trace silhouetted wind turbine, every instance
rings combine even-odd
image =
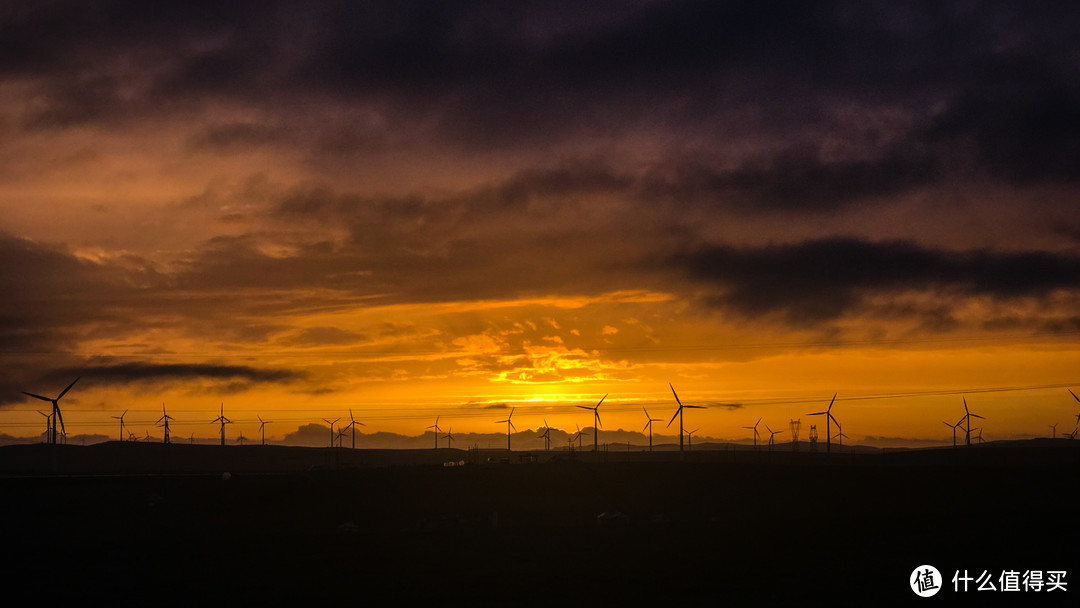
[[[1069,389],[1067,389],[1068,391],[1074,398],[1079,404],[1080,402],[1080,397],[1079,397]],[[1080,425],[1080,413],[1077,413],[1076,418],[1076,423],[1079,427]]]
[[[840,446],[842,446],[842,439],[848,437],[841,431],[837,433],[837,434],[833,436],[839,439],[838,444]]]
[[[547,423],[545,418],[544,423],[545,432],[539,436],[545,439],[545,451],[550,451],[550,428]]]
[[[239,445],[243,445],[243,443],[246,438],[241,431],[236,440]]]
[[[753,444],[756,449],[757,446],[757,441],[759,437],[759,432],[757,427],[760,422],[762,418],[760,416],[758,420],[753,426],[747,426],[741,427],[745,429],[753,430]]]
[[[52,403],[52,423],[48,432],[49,436],[49,443],[55,445],[57,438],[57,433],[56,424],[59,420],[61,431],[66,433],[61,412],[58,403],[61,398],[70,390],[81,377],[78,377],[69,385],[54,399],[23,391],[23,394]]]
[[[677,394],[670,382],[669,385],[678,404],[677,411],[667,425],[668,428],[673,423],[675,418],[678,417],[680,421],[680,454],[683,450],[684,428],[683,410],[686,408],[701,409],[706,409],[705,406],[687,405],[683,405],[679,399]]]
[[[582,447],[582,443],[581,439],[584,432],[579,425],[576,425],[577,428],[576,439],[578,443],[578,448],[580,452]]]
[[[163,443],[168,444],[170,443],[170,438],[169,421],[173,420],[172,416],[168,416],[165,410],[165,405],[163,402],[163,415],[158,420],[155,424],[158,426],[163,426],[164,430],[164,438]]]
[[[125,427],[124,418],[128,410],[125,410],[125,412],[119,416],[112,416],[113,419],[118,419],[120,422],[120,430],[119,441],[123,441]]]
[[[334,435],[333,425],[341,419],[339,418],[332,421],[326,419],[322,419],[329,424],[330,428],[330,448],[334,447],[335,433]]]
[[[366,426],[366,424],[355,420],[352,412],[350,408],[349,412],[350,416],[350,423],[344,428],[347,430],[351,429],[351,435],[352,449],[355,449],[355,429],[356,425]]]
[[[839,428],[841,424],[831,415],[831,408],[835,401],[837,393],[835,393],[826,411],[807,414],[810,415],[825,415],[827,422],[826,436],[827,444],[827,453],[831,453],[831,422],[836,422]]]
[[[956,429],[963,423],[963,418],[955,424],[951,424],[947,422],[943,421],[943,424],[951,428],[953,432],[953,447],[956,448]]]
[[[657,421],[662,421],[662,419],[652,419],[648,412],[646,408],[643,407],[643,410],[647,418],[647,423],[643,429],[643,433],[647,429],[649,433],[649,449],[651,453],[653,445],[652,440],[652,422]]]
[[[50,441],[51,436],[52,424],[52,418],[50,414],[47,414],[38,410],[38,413],[45,417],[47,424],[47,429],[44,435],[46,444]]]
[[[146,442],[151,442],[153,439],[154,438],[150,435],[148,429],[146,432],[145,438]]]
[[[259,430],[261,434],[261,445],[265,445],[265,425],[274,421],[264,421],[261,417],[257,415],[257,419],[258,419],[260,423]]]
[[[600,418],[598,413],[598,409],[608,395],[606,393],[597,404],[592,407],[579,405],[578,407],[582,409],[592,410],[594,413],[594,452],[598,450],[598,430],[601,424]]]
[[[965,415],[960,421],[967,421],[966,430],[966,445],[970,446],[971,430],[970,423],[970,419],[973,417],[982,419],[986,419],[979,415],[970,412],[966,403],[966,397],[963,397],[963,401],[965,410]]]
[[[435,438],[434,443],[434,448],[438,450],[438,444],[439,434],[441,431],[440,426],[439,428],[438,423],[440,416],[437,416],[435,424],[430,426],[425,429],[434,429]]]
[[[452,433],[452,426],[448,428],[447,433],[444,437],[447,441],[447,448],[450,449],[453,438]]]
[[[688,451],[692,451],[692,437],[693,433],[697,432],[699,429],[695,429],[687,432],[687,447]]]
[[[128,440],[132,442],[136,442],[139,440],[138,439],[137,435],[133,432],[129,432]]]
[[[226,424],[230,424],[233,422],[225,417],[223,413],[223,403],[222,403],[219,417],[210,422],[213,423],[220,423],[220,445],[225,447],[226,443],[226,437],[225,428]]]
[[[511,411],[506,420],[501,421],[497,421],[497,423],[507,423],[507,448],[509,452],[511,449],[510,439],[511,435],[511,429],[516,430],[511,420],[514,411],[517,407],[512,407]]]
[[[1052,430],[1052,439],[1056,439],[1056,427],[1059,423],[1054,423],[1056,424],[1048,425]]]
[[[774,435],[783,431],[773,431],[766,423],[766,427],[770,435],[768,442],[770,452],[774,444]]]

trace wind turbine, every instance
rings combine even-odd
[[[1056,423],[1052,425],[1048,425],[1052,430],[1052,439],[1056,439],[1056,428],[1058,424],[1059,423]]]
[[[600,418],[598,413],[598,409],[608,395],[606,393],[597,404],[592,407],[579,405],[578,407],[582,409],[592,410],[594,413],[594,452],[598,451],[598,430],[601,424]]]
[[[842,447],[842,440],[843,438],[847,438],[846,434],[842,433],[842,428],[834,437],[838,438],[839,440],[837,445]]]
[[[350,416],[350,423],[346,425],[345,430],[351,429],[351,433],[352,449],[355,449],[355,425],[367,426],[363,423],[355,420],[352,412],[350,408],[349,412]]]
[[[129,431],[128,440],[128,441],[132,442],[136,442],[139,440],[138,439],[137,435],[133,432]]]
[[[243,443],[246,438],[241,431],[236,440],[239,445],[243,445]]]
[[[220,445],[225,447],[226,443],[225,425],[233,422],[225,417],[223,413],[223,403],[222,403],[219,417],[210,422],[213,423],[220,423]]]
[[[970,446],[971,433],[970,420],[973,417],[982,419],[986,419],[979,415],[970,412],[966,403],[966,397],[963,397],[963,401],[965,410],[965,416],[961,419],[961,423],[966,420],[966,445]]]
[[[333,428],[333,425],[341,419],[339,418],[332,421],[326,419],[322,419],[329,424],[330,428],[330,447],[333,448],[334,446],[334,440],[335,436]]]
[[[57,435],[56,423],[59,421],[61,432],[66,434],[62,417],[61,411],[58,404],[59,400],[70,390],[81,377],[78,377],[69,385],[54,399],[23,391],[23,394],[52,403],[52,423],[48,431],[48,443],[56,445]]]
[[[435,424],[425,428],[425,429],[434,429],[435,438],[434,443],[434,448],[438,450],[438,443],[439,435],[438,435],[441,430],[438,423],[440,416],[437,415]]]
[[[1080,402],[1080,397],[1079,397],[1069,389],[1067,389],[1068,391],[1074,398],[1079,404]],[[1079,412],[1076,416],[1076,422],[1077,426],[1080,426],[1080,414]]]
[[[146,432],[145,438],[146,442],[151,442],[154,438],[150,435],[148,429]]]
[[[45,434],[45,442],[48,443],[51,437],[52,424],[52,416],[38,410],[38,413],[44,416],[46,420],[47,424],[47,428]]]
[[[448,428],[447,433],[443,438],[447,439],[447,448],[450,449],[453,438],[452,433],[452,426]]]
[[[169,421],[174,419],[170,416],[168,416],[165,410],[165,405],[163,402],[163,415],[158,420],[155,424],[158,426],[163,426],[164,430],[164,439],[163,443],[168,444],[170,443]]]
[[[759,432],[757,427],[760,422],[762,418],[760,416],[759,419],[753,426],[747,426],[741,427],[745,429],[753,430],[753,435],[754,447],[757,448],[757,441],[759,437]]]
[[[125,412],[119,416],[112,416],[113,419],[118,419],[120,422],[120,432],[119,436],[122,443],[124,434],[125,427],[124,418],[128,410],[125,410]]]
[[[548,425],[545,418],[544,423],[545,432],[539,436],[545,439],[545,451],[550,451],[550,432],[551,428]]]
[[[943,421],[943,424],[951,428],[953,432],[953,447],[956,448],[956,430],[962,423],[964,419],[963,418],[955,424],[951,424],[947,422]]]
[[[692,451],[692,434],[698,431],[700,429],[695,429],[687,432],[687,449],[688,451]]]
[[[679,399],[671,383],[668,383],[679,406],[676,412],[667,425],[668,428],[673,423],[675,418],[678,417],[680,421],[680,453],[684,452],[683,451],[684,428],[683,423],[683,411],[685,408],[706,409],[705,406],[687,405],[683,405]]]
[[[511,429],[516,430],[511,420],[514,411],[517,407],[512,407],[511,411],[506,420],[501,421],[497,421],[497,423],[507,423],[507,448],[509,452],[511,450],[510,443]]]
[[[657,421],[662,421],[662,419],[652,419],[648,412],[646,408],[643,407],[643,410],[646,415],[647,419],[647,423],[643,429],[643,433],[647,429],[649,433],[649,447],[650,453],[652,450],[652,422]]]
[[[578,449],[580,452],[582,445],[581,439],[584,432],[579,425],[576,425],[577,429],[577,432],[575,437],[578,443]]]
[[[768,445],[771,451],[774,444],[774,435],[783,431],[773,431],[766,423],[766,428],[770,434],[769,440],[768,441]]]
[[[836,422],[839,429],[840,425],[839,422],[835,419],[831,413],[831,408],[835,401],[837,393],[835,393],[826,411],[807,414],[810,415],[825,415],[827,422],[826,437],[827,449],[827,453],[831,453],[831,422]]]
[[[259,430],[261,434],[261,444],[265,446],[265,425],[274,421],[264,421],[261,417],[257,415],[257,419],[258,419],[260,423]]]

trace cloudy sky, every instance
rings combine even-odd
[[[849,438],[952,439],[942,422],[960,418],[964,393],[994,439],[1070,431],[1079,404],[1065,390],[1080,383],[1080,10],[1064,4],[938,2],[910,3],[819,2],[765,9],[760,2],[260,2],[47,2],[0,11],[0,433],[31,437],[43,431],[40,405],[20,391],[56,395],[77,375],[83,378],[62,403],[65,421],[81,433],[113,433],[113,416],[130,409],[129,423],[152,423],[166,402],[183,435],[212,436],[219,406],[251,436],[256,415],[275,419],[277,436],[351,409],[373,429],[419,435],[437,414],[461,431],[496,432],[510,405],[519,428],[589,426],[588,406],[605,394],[603,428],[641,429],[649,413],[666,421],[674,411],[669,381],[685,402],[710,406],[686,423],[715,438],[741,438],[759,416],[774,429],[822,408],[839,391],[835,412]]]

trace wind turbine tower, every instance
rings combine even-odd
[[[757,428],[762,418],[760,416],[759,419],[753,426],[745,426],[741,428],[747,429],[753,431],[753,444],[756,449],[757,447],[757,441],[759,437],[759,432]]]
[[[441,416],[437,415],[436,419],[435,424],[425,427],[425,430],[429,429],[433,429],[435,437],[434,442],[434,449],[438,449],[438,444],[439,434],[441,430],[438,424],[438,422]]]
[[[355,449],[355,429],[356,425],[366,426],[366,424],[355,420],[352,412],[350,408],[349,412],[350,416],[350,422],[345,428],[347,430],[351,429],[351,435],[352,449],[356,450]]]

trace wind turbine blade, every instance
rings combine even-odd
[[[1070,390],[1072,389],[1067,389],[1072,396],[1079,402],[1080,402],[1080,397],[1076,397],[1078,396]]]
[[[55,410],[58,421],[59,420],[62,433],[66,434],[66,429],[65,429],[61,411],[60,411],[59,407],[56,407]]]
[[[762,419],[762,417],[759,417],[759,420],[755,423],[754,428],[756,428],[760,423]]]
[[[64,396],[78,381],[81,377],[77,377],[74,381],[63,390],[57,398],[57,400],[58,400]]]
[[[968,407],[966,403],[966,397],[962,397],[963,399],[963,403],[965,408],[965,412],[968,413],[969,413]]]
[[[597,404],[595,407],[597,408],[601,405],[608,395],[609,394],[605,394]]]
[[[597,411],[595,415],[598,428],[603,426],[602,425],[602,421]]]
[[[971,417],[979,418],[981,419],[985,419],[985,417],[975,414],[970,414]]]
[[[579,406],[576,406],[582,409],[593,410],[593,408],[588,406],[577,405]]]
[[[826,412],[822,411],[824,412],[818,412],[806,414],[809,415],[813,416],[816,415],[824,415],[828,413]]]
[[[678,407],[675,413],[669,422],[666,426],[666,427],[670,427],[670,426],[674,421],[675,419],[679,414],[682,408],[681,403],[679,409]]]
[[[681,409],[682,405],[681,402],[678,397],[677,394],[674,389],[670,382],[669,381],[669,386],[671,389],[676,400],[680,407]]]
[[[827,409],[827,411],[831,411],[831,407],[832,407],[837,395],[837,393],[834,393],[834,395]]]
[[[693,409],[707,409],[707,406],[691,405],[686,405],[682,407]]]
[[[650,419],[651,421],[651,417],[647,411],[647,409],[643,407],[643,410],[647,417],[647,419]]]
[[[511,428],[512,429],[515,431],[516,431],[516,427],[508,418],[507,422]]]
[[[50,402],[50,403],[54,400],[42,396],[26,392],[23,392],[23,394],[45,401]]]

